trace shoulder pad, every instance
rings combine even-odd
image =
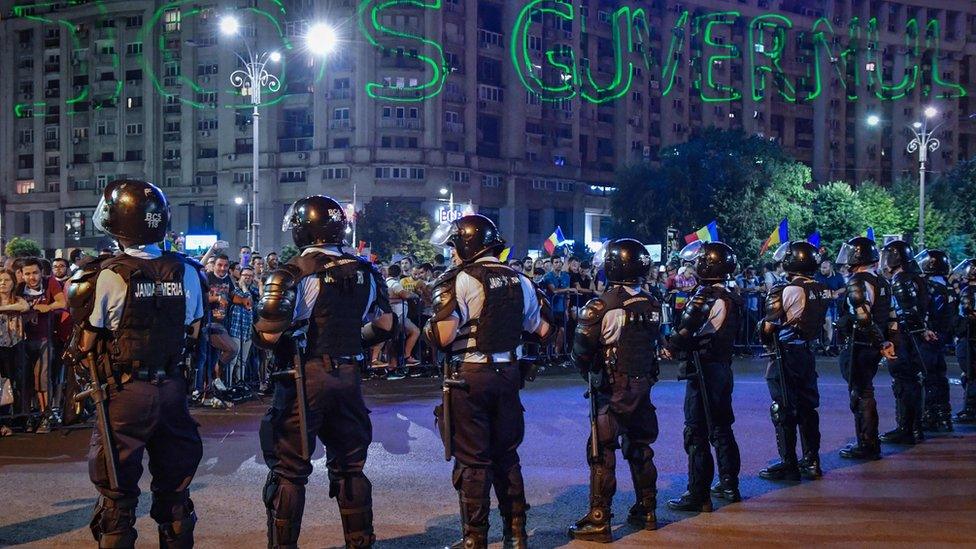
[[[270,285],[287,288],[293,287],[302,277],[303,271],[300,267],[290,262],[279,267],[267,275],[265,282],[266,286]]]
[[[443,281],[434,288],[432,295],[432,320],[436,322],[445,319],[453,313],[457,306],[457,301],[455,288],[453,278],[447,281]]]
[[[296,279],[316,272],[320,267],[319,259],[323,256],[329,258],[328,254],[316,253],[310,253],[308,254],[299,254],[290,259],[285,265],[278,267],[290,269],[295,275]]]
[[[452,268],[447,270],[438,277],[433,283],[436,286],[447,282],[456,278],[460,271],[460,270],[456,268]]]
[[[708,298],[708,296],[702,293],[697,293],[691,297],[685,307],[686,312],[704,312],[710,310],[710,304]]]
[[[84,264],[73,274],[67,286],[66,298],[69,308],[73,311],[75,315],[84,316],[83,310],[91,305],[94,295],[95,285],[98,276],[102,269],[102,264],[105,259],[95,259]]]
[[[607,310],[607,303],[601,298],[593,298],[588,301],[579,314],[579,323],[588,325],[601,322]]]

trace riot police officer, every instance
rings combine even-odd
[[[650,254],[638,240],[626,238],[609,241],[594,262],[603,264],[609,285],[603,295],[590,300],[581,311],[574,341],[573,357],[583,376],[588,379],[591,408],[591,431],[587,446],[587,459],[590,469],[590,508],[588,513],[569,529],[569,535],[576,539],[608,543],[612,541],[610,504],[616,489],[615,466],[615,449],[620,448],[629,465],[635,489],[636,503],[631,507],[628,520],[642,529],[656,530],[656,473],[651,446],[659,436],[656,411],[650,400],[650,391],[659,374],[657,355],[660,336],[661,304],[641,288],[651,265]]]
[[[947,278],[952,267],[948,256],[943,250],[924,250],[915,257],[925,279],[929,299],[926,313],[928,326],[934,336],[928,339],[922,338],[919,343],[923,366],[924,411],[922,415],[922,431],[948,432],[953,430],[945,349],[952,339],[958,307],[954,292],[948,285]]]
[[[329,482],[329,496],[337,499],[346,547],[370,547],[375,539],[372,520],[372,487],[363,470],[373,432],[361,391],[358,363],[366,349],[392,336],[393,320],[384,281],[372,265],[343,249],[346,220],[342,206],[330,197],[318,195],[297,200],[286,212],[281,230],[290,232],[301,253],[268,275],[254,323],[254,342],[263,348],[273,348],[278,368],[273,403],[260,424],[261,447],[270,470],[263,493],[268,519],[268,545],[272,548],[297,548],[305,500],[305,487],[312,469],[310,458],[317,438],[325,445]]]
[[[878,416],[873,384],[882,356],[889,360],[895,359],[894,345],[888,340],[888,334],[898,329],[891,308],[891,289],[886,280],[876,273],[880,254],[874,241],[865,237],[856,237],[846,242],[839,251],[836,264],[848,266],[848,278],[846,286],[845,303],[837,323],[838,334],[846,337],[846,345],[840,356],[840,366],[841,372],[848,384],[850,407],[855,419],[856,442],[840,450],[840,458],[880,460],[880,444],[878,438]]]
[[[896,428],[879,436],[881,442],[912,445],[924,439],[921,424],[923,404],[921,341],[934,339],[934,334],[928,330],[926,319],[929,302],[927,287],[910,246],[900,239],[885,244],[880,254],[880,270],[891,282],[893,310],[897,319],[897,330],[892,333],[896,359],[886,361],[892,378],[892,389],[895,397],[896,413]]]
[[[966,259],[954,268],[952,276],[962,284],[959,295],[959,313],[957,330],[956,355],[959,360],[965,392],[963,408],[955,415],[956,422],[968,424],[976,422],[976,259]]]
[[[734,417],[732,406],[733,375],[731,366],[734,341],[742,319],[742,304],[740,299],[727,288],[726,282],[736,268],[736,257],[732,249],[724,243],[695,241],[680,252],[682,260],[693,263],[700,284],[687,304],[674,332],[662,353],[663,358],[672,358],[682,351],[690,354],[678,378],[687,380],[684,407],[685,413],[684,446],[688,455],[689,469],[688,489],[681,497],[668,502],[669,508],[681,511],[712,511],[709,485],[715,472],[709,444],[714,445],[720,481],[711,488],[711,494],[731,502],[741,500],[739,489],[740,453],[732,428]]]
[[[761,341],[772,351],[766,378],[772,400],[770,415],[775,429],[777,445],[781,461],[761,470],[758,476],[771,480],[800,481],[801,475],[812,480],[822,476],[819,454],[820,438],[818,407],[819,397],[815,357],[811,345],[819,339],[831,298],[829,288],[813,279],[819,267],[820,257],[816,247],[805,241],[793,241],[781,245],[774,254],[774,260],[782,265],[787,274],[787,282],[778,284],[769,290],[766,300],[766,314],[758,327]],[[796,454],[797,430],[798,428],[803,451],[802,461],[798,462]]]
[[[69,304],[76,327],[66,355],[98,404],[98,421],[89,450],[89,474],[100,494],[90,526],[99,547],[133,547],[137,537],[135,526],[143,453],[148,452],[152,494],[151,516],[158,524],[160,547],[191,548],[196,517],[188,489],[203,453],[197,424],[188,413],[184,350],[194,348],[204,310],[202,297],[201,266],[181,254],[161,251],[157,243],[163,240],[171,218],[168,200],[158,188],[144,181],[116,180],[107,185],[93,215],[94,226],[115,238],[124,253],[87,264],[76,272],[69,287]]]
[[[424,330],[425,339],[447,354],[444,401],[435,412],[448,458],[455,457],[452,482],[459,495],[463,539],[453,546],[474,549],[487,547],[488,516],[490,509],[490,489],[494,487],[503,521],[503,531],[506,547],[523,547],[527,545],[525,497],[518,450],[524,434],[524,421],[519,391],[523,384],[522,374],[516,359],[516,349],[523,339],[539,341],[550,336],[552,317],[547,301],[528,278],[499,262],[497,256],[506,246],[492,220],[480,215],[469,215],[439,226],[430,240],[435,246],[451,246],[458,266],[448,271],[435,282],[432,316]]]

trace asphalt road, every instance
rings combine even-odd
[[[768,417],[769,400],[760,362],[744,361],[736,363],[735,432],[742,450],[742,490],[745,500],[699,516],[668,511],[663,502],[683,492],[687,478],[682,439],[683,383],[677,382],[670,367],[652,393],[662,433],[654,448],[659,472],[659,531],[635,531],[623,523],[634,495],[625,463],[618,472],[619,490],[613,507],[617,547],[729,545],[926,545],[976,544],[976,427],[964,426],[910,449],[886,446],[883,461],[852,464],[835,455],[853,436],[853,421],[847,405],[846,387],[832,360],[821,363],[823,453],[826,475],[821,481],[787,485],[760,480],[756,472],[775,456],[775,441]],[[450,484],[451,465],[442,459],[442,446],[434,430],[432,408],[439,395],[436,379],[369,382],[365,388],[375,428],[366,471],[374,486],[375,524],[379,548],[443,547],[459,537],[457,498]],[[88,481],[85,454],[90,431],[83,429],[44,435],[20,435],[0,440],[0,546],[55,547],[87,547],[93,545],[87,526],[96,493]],[[588,471],[584,463],[588,408],[578,376],[544,377],[523,391],[527,428],[521,455],[531,511],[528,518],[532,547],[591,546],[567,541],[564,529],[586,511]],[[204,457],[191,489],[198,515],[197,546],[239,549],[265,547],[265,515],[260,493],[267,471],[258,447],[257,429],[265,404],[255,401],[226,411],[195,410],[204,439]],[[342,540],[336,505],[329,499],[322,447],[314,455],[316,469],[310,481],[301,543],[303,547],[340,547]],[[140,546],[156,546],[156,526],[149,516],[148,473],[143,477],[138,524]],[[893,425],[893,405],[887,372],[881,371],[876,379],[882,430]],[[491,545],[501,547],[498,512],[492,514]],[[952,386],[953,409],[961,404],[961,389]]]

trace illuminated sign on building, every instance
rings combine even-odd
[[[790,102],[811,102],[820,97],[827,82],[836,81],[851,102],[868,94],[880,100],[899,100],[919,90],[923,97],[954,99],[969,95],[964,86],[950,80],[942,68],[942,32],[939,20],[907,20],[902,31],[902,43],[888,51],[880,40],[879,19],[854,17],[841,26],[821,17],[802,30],[788,16],[771,12],[748,18],[737,11],[695,12],[680,10],[672,27],[663,31],[650,22],[654,13],[643,7],[622,6],[592,21],[568,0],[530,0],[522,4],[506,40],[494,33],[500,47],[507,47],[519,84],[543,101],[556,102],[578,98],[596,104],[620,99],[632,88],[636,70],[646,71],[651,88],[666,98],[674,89],[680,64],[692,66],[692,87],[704,102],[762,101],[773,93]],[[178,0],[165,4],[144,22],[139,32],[140,48],[132,53],[157,93],[171,106],[249,108],[251,104],[217,101],[220,93],[240,94],[238,90],[222,86],[204,66],[195,76],[180,73],[180,48],[217,45],[213,39],[181,40],[181,27],[190,17],[209,26],[219,15],[213,7],[203,9],[189,0]],[[380,51],[414,59],[425,76],[417,79],[390,79],[365,84],[367,96],[385,101],[421,102],[439,95],[453,72],[440,42],[422,34],[423,25],[394,28],[391,10],[415,10],[423,19],[442,7],[442,0],[362,0],[357,9],[358,31],[368,44]],[[12,16],[36,21],[40,27],[65,29],[72,51],[73,74],[89,76],[74,86],[73,94],[65,100],[68,115],[76,112],[75,105],[93,110],[116,105],[126,84],[116,50],[98,45],[100,40],[117,41],[112,24],[86,28],[55,12],[39,17],[34,11],[47,11],[50,4],[15,5]],[[266,9],[246,7],[255,23],[272,28],[279,43],[265,45],[297,54],[286,30],[289,21],[284,5],[279,0],[258,0]],[[594,57],[584,58],[571,30],[542,42],[543,25],[588,33],[590,25],[610,25],[612,46]],[[34,91],[35,97],[20,97],[14,108],[17,116],[44,116],[48,102]],[[281,87],[267,90],[265,105],[279,102],[289,95],[287,55],[280,70]],[[93,62],[109,62],[115,70],[109,81],[92,70]],[[322,79],[328,61],[315,60],[310,76],[313,84]],[[802,67],[798,76],[788,74],[782,63],[791,58]],[[157,49],[154,56],[144,57],[141,46]],[[109,17],[104,2],[94,2],[99,12]],[[742,85],[733,81],[732,72],[742,72]],[[725,40],[723,29],[733,29],[733,41]],[[298,56],[295,63],[309,63],[307,56]],[[96,41],[88,40],[94,30]]]

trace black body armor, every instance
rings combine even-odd
[[[460,270],[473,277],[481,284],[485,297],[479,317],[470,319],[459,328],[457,338],[452,348],[452,353],[460,353],[478,351],[488,355],[496,353],[513,352],[521,342],[521,338],[525,305],[520,274],[508,267],[499,263],[471,263]],[[474,347],[463,348],[469,338],[474,340]]]
[[[623,309],[625,317],[617,341],[605,349],[604,360],[609,369],[631,376],[647,376],[656,377],[658,373],[657,354],[657,344],[660,333],[661,313],[661,305],[652,297],[644,291],[632,296],[621,286],[617,286],[600,297],[606,304],[606,312],[615,309]]]
[[[893,303],[899,324],[908,332],[916,332],[926,329],[925,320],[929,302],[928,292],[925,280],[919,275],[912,272],[902,271],[893,275],[891,287],[894,298]]]
[[[850,328],[856,328],[856,341],[879,345],[884,341],[888,331],[888,324],[891,319],[891,288],[886,280],[874,273],[863,271],[852,274],[847,283],[847,298],[848,308],[845,312],[845,317],[850,321],[843,324],[851,324]],[[868,287],[873,290],[873,301],[868,301]],[[844,332],[851,333],[848,328]]]
[[[184,283],[184,273],[187,266],[185,258],[180,254],[165,252],[158,258],[150,260],[124,255],[111,258],[101,264],[102,269],[110,269],[121,277],[127,286],[127,295],[119,326],[112,334],[113,338],[109,344],[110,356],[113,364],[161,368],[171,367],[182,359],[186,334],[186,301]]]
[[[784,341],[815,341],[820,335],[831,299],[830,292],[825,285],[808,278],[796,276],[792,278],[789,283],[776,285],[770,291],[767,297],[766,306],[767,315],[764,322],[780,329],[779,338]],[[799,317],[788,323],[786,317],[786,311],[782,301],[783,292],[790,286],[798,287],[804,292],[804,307]]]
[[[708,285],[699,287],[686,306],[678,323],[676,330],[669,343],[672,352],[699,350],[702,354],[702,361],[724,363],[731,361],[733,352],[733,345],[742,320],[742,301],[723,286]],[[699,332],[707,323],[715,302],[722,300],[725,307],[725,320],[716,332],[699,337]]]
[[[927,310],[927,323],[930,329],[935,332],[942,335],[951,334],[954,324],[957,306],[953,292],[944,284],[929,279],[926,280],[929,299]]]
[[[293,258],[289,263],[298,267],[301,273],[317,277],[320,283],[320,290],[312,310],[307,335],[308,339],[307,354],[314,356],[355,356],[362,353],[361,332],[364,313],[368,304],[375,279],[371,265],[358,257],[348,254],[333,256],[322,253],[311,253]]]
[[[959,296],[959,303],[958,310],[960,319],[960,323],[956,335],[961,338],[976,342],[976,285],[971,284],[962,287]]]

